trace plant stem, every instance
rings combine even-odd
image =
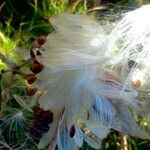
[[[121,133],[120,136],[121,139],[120,150],[128,150],[128,136],[124,134]]]

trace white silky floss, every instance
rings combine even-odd
[[[51,18],[51,22],[55,30],[55,31],[48,36],[47,42],[44,47],[46,51],[42,52],[42,56],[36,59],[45,66],[44,74],[40,73],[38,76],[39,81],[44,82],[42,86],[44,93],[39,100],[40,107],[46,110],[50,110],[54,115],[54,119],[59,119],[55,133],[58,133],[56,135],[50,134],[52,140],[56,138],[59,150],[76,150],[81,146],[84,140],[94,148],[99,150],[101,140],[106,137],[110,130],[112,128],[124,133],[144,139],[149,139],[149,136],[145,132],[140,129],[130,114],[130,109],[135,110],[140,113],[142,113],[143,108],[137,98],[138,92],[131,88],[131,83],[137,70],[138,70],[149,76],[150,66],[147,62],[149,62],[150,54],[150,20],[144,17],[146,14],[150,14],[150,5],[147,5],[130,12],[126,13],[122,20],[117,23],[115,28],[108,34],[105,31],[104,27],[91,18],[82,15],[70,14],[55,16]],[[131,59],[135,63],[129,68],[128,63]],[[72,133],[72,127],[74,131],[73,135],[69,135]],[[43,80],[43,75],[47,78]]]

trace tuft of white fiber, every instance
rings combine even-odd
[[[76,150],[81,147],[84,139],[92,148],[99,149],[101,145],[101,140],[107,136],[111,128],[130,135],[145,139],[150,139],[149,135],[140,129],[131,115],[131,111],[135,111],[140,114],[144,114],[142,103],[138,99],[138,92],[136,88],[132,83],[134,84],[136,79],[140,80],[141,86],[144,90],[144,76],[147,81],[150,77],[150,20],[144,17],[145,14],[150,14],[150,5],[147,5],[130,12],[126,13],[124,17],[118,22],[116,24],[115,28],[109,33],[105,32],[105,26],[101,26],[98,22],[91,18],[83,15],[69,14],[55,16],[50,19],[55,31],[48,36],[47,43],[44,45],[45,51],[41,52],[43,54],[37,57],[36,59],[45,66],[44,71],[37,75],[38,80],[36,84],[44,92],[39,99],[39,106],[45,110],[49,110],[56,116],[57,124],[56,139],[59,150]],[[42,86],[39,85],[41,81]]]

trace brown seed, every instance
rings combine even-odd
[[[39,45],[43,45],[46,41],[46,36],[39,36],[37,39],[37,41]]]
[[[49,114],[49,111],[46,111],[41,108],[36,108],[34,112],[34,115],[40,117],[45,116]]]
[[[75,133],[75,125],[72,125],[70,129],[70,136],[71,138],[74,137]]]
[[[30,66],[30,70],[35,74],[37,74],[43,70],[44,67],[45,66],[37,62],[35,62]]]
[[[28,84],[31,84],[36,81],[37,78],[36,77],[34,74],[23,74],[23,77],[26,81],[27,79]]]
[[[28,96],[32,96],[37,92],[37,88],[31,87],[33,88],[28,88],[27,90],[27,94]]]
[[[38,41],[36,39],[34,42],[33,40],[32,47],[33,48],[37,48],[41,47],[38,43]]]
[[[53,122],[53,113],[50,111],[46,111],[40,108],[36,108],[34,111],[34,117],[37,119],[43,119],[48,122],[51,123]]]
[[[33,51],[32,50],[31,48],[30,50],[30,55],[34,60],[35,56],[35,55]]]
[[[50,128],[49,125],[50,124],[53,122],[53,113],[50,111],[46,111],[38,107],[36,107],[35,109],[34,107],[33,118],[33,119],[30,126],[31,126],[30,129],[30,133],[33,139],[36,143],[39,143],[39,141],[44,133],[47,133]]]
[[[137,63],[135,61],[131,60],[129,60],[128,63],[128,68],[131,69],[135,66],[137,66]]]
[[[133,87],[137,89],[139,89],[141,86],[141,81],[139,80],[137,80],[133,82]]]
[[[42,55],[40,51],[36,51],[36,55]]]

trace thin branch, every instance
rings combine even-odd
[[[99,10],[107,10],[109,8],[106,6],[97,6],[92,8],[91,8],[87,10],[87,13],[89,13]]]
[[[124,134],[121,133],[120,136],[121,139],[120,150],[128,150],[128,136]]]

